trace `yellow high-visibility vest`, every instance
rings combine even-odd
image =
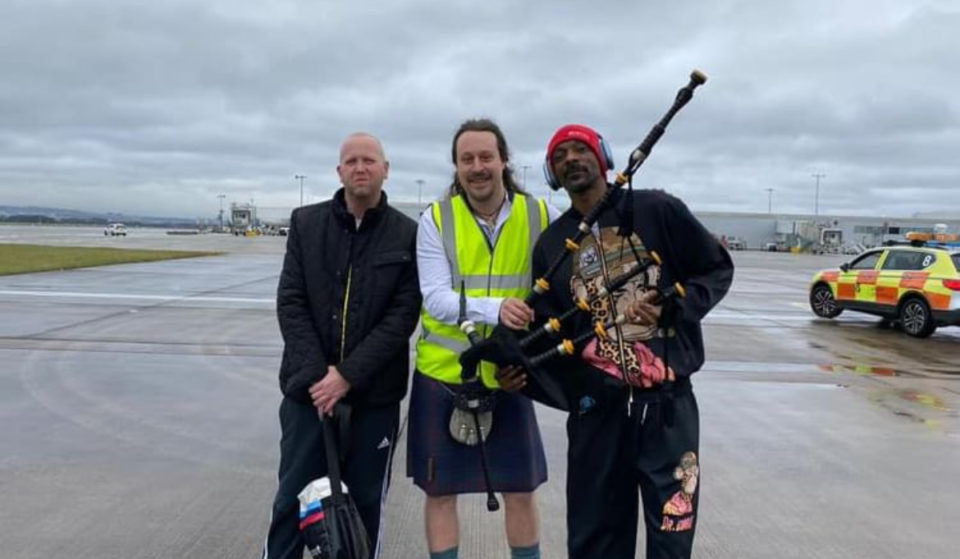
[[[545,202],[520,194],[514,194],[509,215],[492,246],[460,194],[434,203],[431,208],[451,270],[451,288],[459,294],[463,283],[467,297],[525,297],[530,293],[532,283],[531,270],[532,248],[549,221]],[[424,305],[421,311],[421,336],[417,343],[416,368],[424,374],[439,381],[452,384],[461,384],[461,369],[458,359],[460,354],[469,347],[468,337],[454,324],[443,323],[431,316]],[[491,363],[481,362],[481,377],[485,385],[491,388],[499,387],[494,375],[498,367]],[[494,325],[477,324],[477,331],[487,337]]]

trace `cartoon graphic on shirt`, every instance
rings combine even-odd
[[[625,323],[619,329],[610,329],[608,339],[594,339],[584,348],[582,356],[586,362],[629,384],[647,388],[674,378],[673,371],[666,369],[663,362],[644,342],[662,335],[658,327]],[[599,236],[591,235],[583,239],[575,260],[571,288],[574,296],[588,300],[597,294],[605,283],[631,271],[639,265],[633,249],[641,259],[649,258],[648,253],[639,237],[635,233],[630,236],[633,248],[627,240],[617,235],[617,227],[609,227],[599,230]],[[609,297],[594,301],[590,305],[593,319],[604,323],[625,312],[628,306],[644,293],[655,288],[660,278],[661,268],[654,265],[635,277],[612,295],[613,309]],[[618,331],[623,335],[622,351]]]
[[[692,452],[685,452],[681,458],[680,464],[675,468],[673,476],[677,480],[681,482],[681,490],[677,492],[663,505],[661,531],[677,532],[691,530],[695,519],[693,501],[698,484],[699,468],[696,454]]]

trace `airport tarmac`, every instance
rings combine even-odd
[[[100,228],[0,226],[0,242],[224,251],[222,256],[0,277],[0,556],[5,559],[88,558],[258,558],[274,490],[279,436],[277,371],[282,343],[276,323],[274,299],[284,240],[278,237],[243,238],[226,235],[171,236],[160,230],[132,229],[129,237],[105,238]],[[694,558],[953,558],[960,540],[953,529],[960,524],[960,488],[956,482],[960,451],[960,328],[943,328],[924,341],[878,327],[876,318],[847,312],[832,322],[815,318],[806,305],[806,286],[815,269],[837,266],[845,257],[736,252],[737,274],[731,293],[706,319],[707,364],[693,379],[701,414],[701,498]],[[565,557],[565,415],[538,407],[551,478],[540,490],[543,557]],[[422,523],[422,495],[405,476],[405,440],[400,440],[386,512],[383,558],[426,557]],[[500,513],[486,513],[481,495],[461,500],[461,558],[507,558]]]

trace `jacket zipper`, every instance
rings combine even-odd
[[[351,284],[352,276],[352,264],[348,270],[348,274],[343,306],[341,316],[342,321],[341,325],[340,362],[344,360],[345,341],[346,333],[347,318],[348,304]]]

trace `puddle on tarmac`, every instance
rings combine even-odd
[[[891,377],[896,376],[910,376],[910,373],[899,372],[893,368],[878,366],[874,366],[858,364],[854,365],[834,364],[822,365],[818,366],[821,371],[831,373],[852,373],[862,375],[870,375]]]
[[[884,388],[886,389],[870,390],[866,395],[867,399],[897,416],[922,425],[932,430],[945,433],[951,430],[947,425],[955,425],[960,414],[949,406],[945,400],[938,395],[910,388]],[[852,365],[834,364],[818,366],[821,371],[834,374],[842,374],[847,373],[868,376],[893,377],[908,377],[923,378],[919,373],[900,371],[890,367],[859,364]],[[851,388],[846,384],[840,384],[845,388]]]
[[[910,389],[898,390],[898,394],[901,399],[940,411],[951,411],[942,398],[935,395],[921,392]]]
[[[913,367],[909,370],[888,365],[870,365],[857,362],[852,358],[853,364],[843,364],[839,363],[818,365],[819,370],[830,373],[851,373],[863,375],[869,375],[890,377],[895,376],[923,378],[930,374],[941,375],[948,374],[946,375],[957,374],[953,369],[947,369],[936,367]],[[839,355],[842,358],[847,358],[848,356]]]
[[[927,374],[948,374],[960,375],[960,360],[955,346],[947,340],[906,340],[904,334],[893,337],[883,336],[875,338],[846,333],[842,336],[837,336],[826,339],[819,338],[806,339],[806,345],[809,349],[823,353],[822,360],[832,362],[829,367],[842,367],[858,369],[850,372],[888,376],[913,376]]]
[[[882,408],[888,410],[897,416],[922,425],[934,431],[945,433],[950,431],[949,425],[955,425],[959,414],[948,406],[942,399],[935,395],[911,390],[897,390],[893,391],[879,391],[870,395],[869,399]]]

